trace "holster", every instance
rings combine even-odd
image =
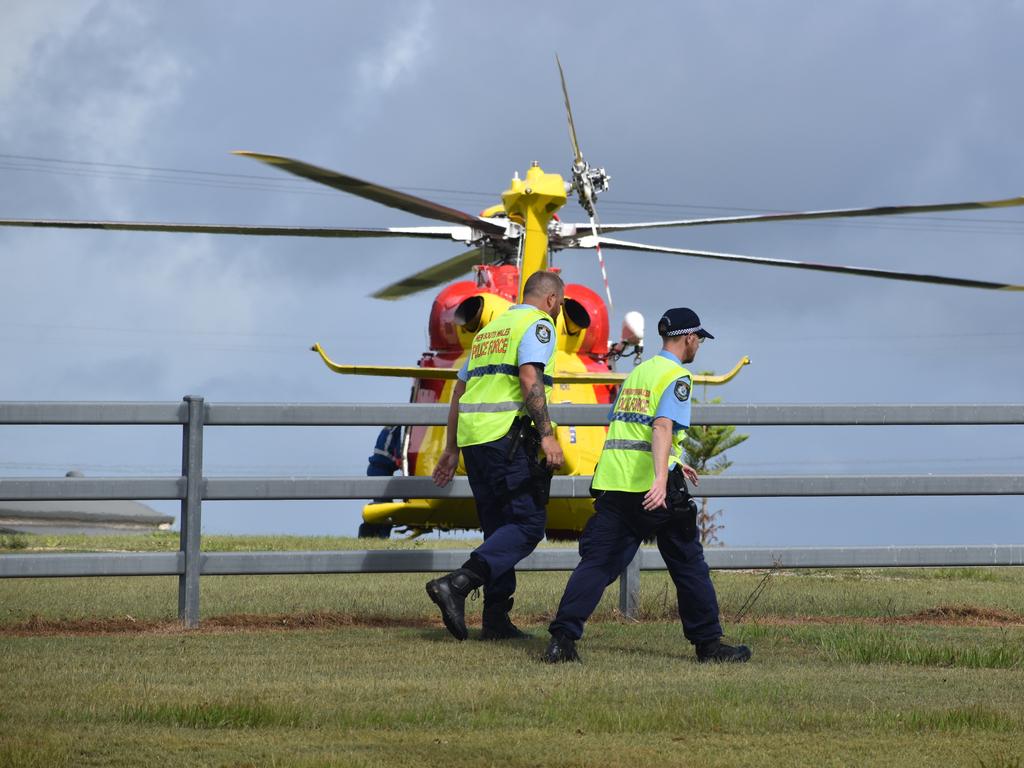
[[[541,447],[541,435],[527,415],[516,418],[510,431],[511,438],[509,444],[506,457],[510,461],[521,444],[525,452],[530,476],[528,489],[536,504],[541,507],[546,507],[550,497],[550,490],[553,471],[540,457]]]
[[[690,494],[681,466],[677,464],[669,474],[667,487],[666,504],[673,519],[677,521],[681,528],[684,538],[688,540],[696,539],[698,533],[697,524],[698,506]]]

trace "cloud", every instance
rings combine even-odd
[[[4,22],[0,29],[0,103],[4,102],[33,71],[45,66],[46,60],[75,35],[99,0],[90,2],[75,0],[38,0],[37,2],[16,4],[4,9]]]
[[[176,51],[152,38],[159,6],[147,4],[128,5],[104,2],[70,3],[49,2],[20,7],[14,14],[14,23],[0,32],[0,136],[10,151],[94,161],[129,157],[138,158],[146,152],[144,141],[161,115],[178,103],[183,83],[188,79],[189,69]],[[92,204],[98,191],[107,202],[113,199],[110,187],[100,180],[91,185]]]
[[[417,4],[408,21],[373,50],[364,55],[356,64],[359,88],[363,94],[378,93],[390,90],[404,78],[414,78],[417,70],[431,47],[431,18],[433,14],[433,6],[431,0],[423,0]]]

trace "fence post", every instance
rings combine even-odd
[[[630,619],[636,619],[639,614],[640,590],[640,569],[642,553],[642,548],[638,548],[635,556],[620,575],[619,580],[619,610],[622,615]]]
[[[181,504],[180,543],[179,549],[184,555],[184,568],[179,577],[178,612],[179,620],[188,628],[195,628],[199,626],[201,512],[203,469],[202,455],[203,445],[204,398],[197,396],[185,396],[184,401],[187,405],[187,420],[183,427],[182,460],[182,473],[186,482],[186,492]]]

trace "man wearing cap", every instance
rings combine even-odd
[[[551,472],[563,464],[563,455],[548,414],[547,399],[551,387],[556,347],[555,325],[564,297],[564,284],[556,273],[543,271],[530,275],[523,288],[523,304],[515,305],[489,323],[477,335],[453,390],[448,420],[446,447],[432,475],[436,484],[442,487],[452,481],[461,449],[485,541],[458,570],[426,583],[427,593],[440,609],[446,628],[460,641],[468,637],[464,614],[466,596],[482,585],[484,598],[481,639],[514,639],[526,636],[509,619],[516,584],[515,565],[532,552],[543,537],[546,523],[546,499]],[[548,469],[539,466],[536,455],[538,443]]]
[[[551,627],[551,640],[542,660],[551,663],[580,661],[575,644],[582,636],[584,624],[596,607],[606,587],[614,581],[634,557],[642,541],[656,535],[657,543],[676,588],[679,614],[686,639],[694,645],[699,662],[746,662],[752,655],[747,645],[734,647],[723,643],[717,601],[696,526],[696,505],[689,496],[684,477],[697,486],[699,480],[696,471],[682,461],[682,441],[690,422],[690,399],[693,376],[682,364],[692,362],[704,338],[715,338],[701,326],[698,315],[689,308],[668,309],[657,326],[664,345],[660,354],[636,367],[624,382],[610,416],[610,426],[593,480],[595,514],[590,518],[579,543],[580,561],[570,578]]]

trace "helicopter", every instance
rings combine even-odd
[[[638,361],[643,353],[644,322],[638,313],[627,313],[620,340],[610,344],[608,311],[613,302],[602,249],[646,252],[988,290],[1024,291],[1024,286],[952,277],[652,245],[612,237],[621,232],[678,227],[931,213],[1024,205],[1024,197],[971,202],[886,206],[626,223],[601,223],[598,214],[598,197],[610,188],[610,174],[585,160],[576,133],[564,72],[556,55],[572,151],[570,179],[543,170],[535,161],[521,178],[516,173],[499,204],[474,215],[402,191],[284,156],[245,151],[234,153],[274,167],[283,172],[439,223],[433,225],[368,228],[213,225],[132,222],[0,219],[0,226],[338,238],[408,238],[461,242],[463,252],[399,280],[371,294],[374,298],[392,300],[437,287],[471,271],[473,278],[444,286],[433,302],[428,323],[429,347],[415,366],[370,366],[337,364],[318,343],[312,347],[329,369],[341,374],[412,378],[412,402],[448,403],[453,382],[476,334],[492,319],[522,298],[522,286],[532,273],[550,268],[550,255],[563,250],[594,250],[603,276],[605,299],[584,285],[567,284],[565,304],[557,322],[558,343],[552,402],[611,403],[625,374],[614,370],[615,363],[625,357]],[[363,511],[362,535],[382,535],[397,526],[415,534],[437,529],[471,529],[479,527],[471,500],[408,500],[367,504]],[[400,465],[405,474],[429,475],[444,445],[444,427],[411,427],[401,430]],[[604,427],[558,426],[558,437],[566,456],[563,474],[591,475],[603,443]],[[571,538],[578,534],[593,510],[588,500],[553,499],[549,505],[547,531],[550,537]],[[557,214],[567,201],[573,192],[588,221],[576,223],[562,221]],[[695,376],[695,383],[722,384],[734,377],[750,359],[744,358],[725,376]]]

